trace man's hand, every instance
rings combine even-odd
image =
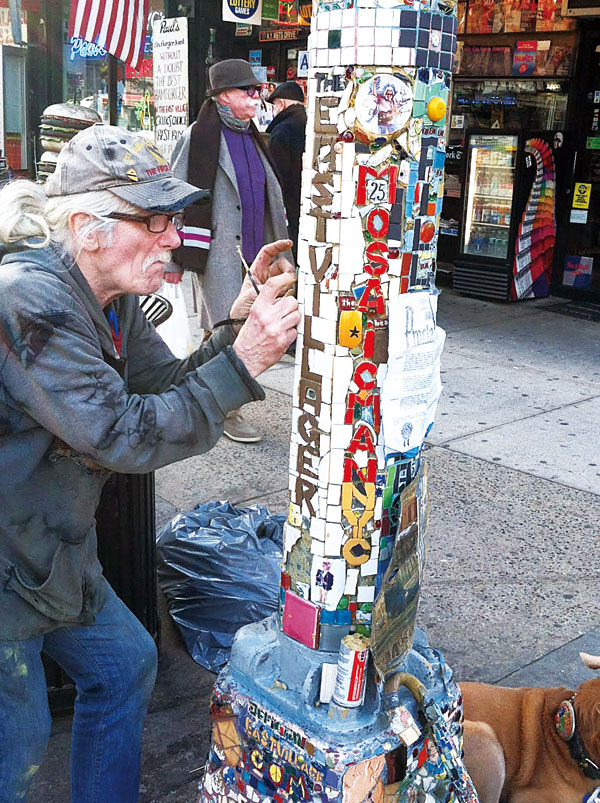
[[[279,360],[297,336],[296,328],[300,320],[297,300],[292,297],[280,297],[290,284],[290,276],[286,273],[269,278],[263,286],[251,309],[246,322],[242,327],[232,347],[237,355],[244,363],[251,376],[255,378]]]
[[[296,277],[294,266],[281,254],[292,249],[292,240],[279,240],[262,247],[251,266],[251,272],[259,289],[267,282],[270,277],[285,274],[290,280],[281,293],[289,291],[292,287]],[[257,298],[257,294],[247,274],[243,282],[241,290],[230,311],[230,318],[246,318]]]
[[[287,239],[273,242],[262,247],[251,266],[251,271],[257,283],[264,284],[270,277],[285,273],[295,275],[295,267],[284,257],[280,255],[285,252],[291,250],[293,244],[291,240]]]

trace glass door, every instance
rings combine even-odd
[[[474,134],[469,137],[464,225],[462,248],[463,253],[488,259],[507,260],[514,187],[518,139],[517,135]]]

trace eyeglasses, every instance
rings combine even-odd
[[[259,93],[259,87],[255,85],[251,86],[246,86],[238,87],[240,90],[245,91],[249,97],[253,97]]]
[[[165,231],[171,222],[177,231],[181,230],[184,224],[183,213],[159,213],[147,215],[133,215],[115,212],[106,216],[112,219],[143,223],[150,233],[161,233]]]

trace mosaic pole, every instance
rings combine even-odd
[[[309,801],[478,801],[461,759],[461,699],[448,668],[414,624],[423,569],[427,503],[426,470],[420,450],[439,395],[439,360],[444,334],[436,327],[435,254],[443,192],[444,132],[457,25],[453,0],[337,0],[315,0],[310,39],[306,149],[303,166],[298,295],[303,314],[297,346],[290,470],[290,508],[284,534],[280,614],[238,631],[229,664],[217,679],[212,700],[213,738],[199,797],[204,803]]]

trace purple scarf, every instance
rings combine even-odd
[[[235,170],[242,210],[242,251],[245,259],[250,265],[263,244],[265,201],[265,170],[250,131],[234,131],[223,124],[220,129],[226,141]]]

